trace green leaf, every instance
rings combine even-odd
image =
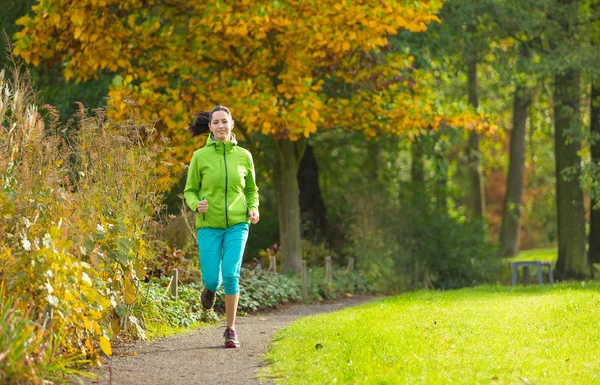
[[[118,316],[123,318],[127,316],[129,314],[129,310],[125,305],[121,304],[119,304],[116,308],[116,310],[115,310]]]
[[[112,81],[112,85],[116,87],[121,87],[123,83],[123,78],[121,75],[117,75],[113,77]]]

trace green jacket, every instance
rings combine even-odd
[[[199,201],[206,199],[208,203],[208,210],[204,213],[196,212],[196,228],[227,228],[242,222],[249,223],[249,210],[258,209],[259,204],[258,191],[255,181],[255,174],[252,156],[250,152],[238,146],[235,138],[232,133],[232,140],[224,142],[215,141],[210,134],[204,147],[194,152],[187,174],[187,179],[184,194],[186,202],[194,212]]]

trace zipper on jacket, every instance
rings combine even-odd
[[[225,207],[226,225],[227,229],[229,227],[228,222],[228,205],[227,201],[228,189],[228,171],[226,157],[226,144],[224,143],[223,147],[224,149],[223,154],[224,158],[225,176]]]

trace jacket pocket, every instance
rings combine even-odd
[[[248,207],[245,201],[243,193],[236,193],[235,195],[231,196],[229,202],[230,204],[228,208],[229,218],[230,224],[235,224],[240,222],[247,221],[249,217]]]
[[[245,206],[246,212],[246,219],[249,219],[249,208],[247,203],[246,198],[244,194],[242,194],[242,198]]]

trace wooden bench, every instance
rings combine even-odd
[[[537,275],[539,284],[543,284],[542,271],[542,267],[548,267],[548,279],[550,284],[554,284],[552,269],[552,265],[551,261],[543,261],[538,260],[534,261],[522,261],[512,262],[512,285],[516,285],[517,281],[518,269],[522,267],[523,275],[523,282],[526,286],[528,283],[529,274],[528,273],[529,267],[535,267],[537,270]]]

